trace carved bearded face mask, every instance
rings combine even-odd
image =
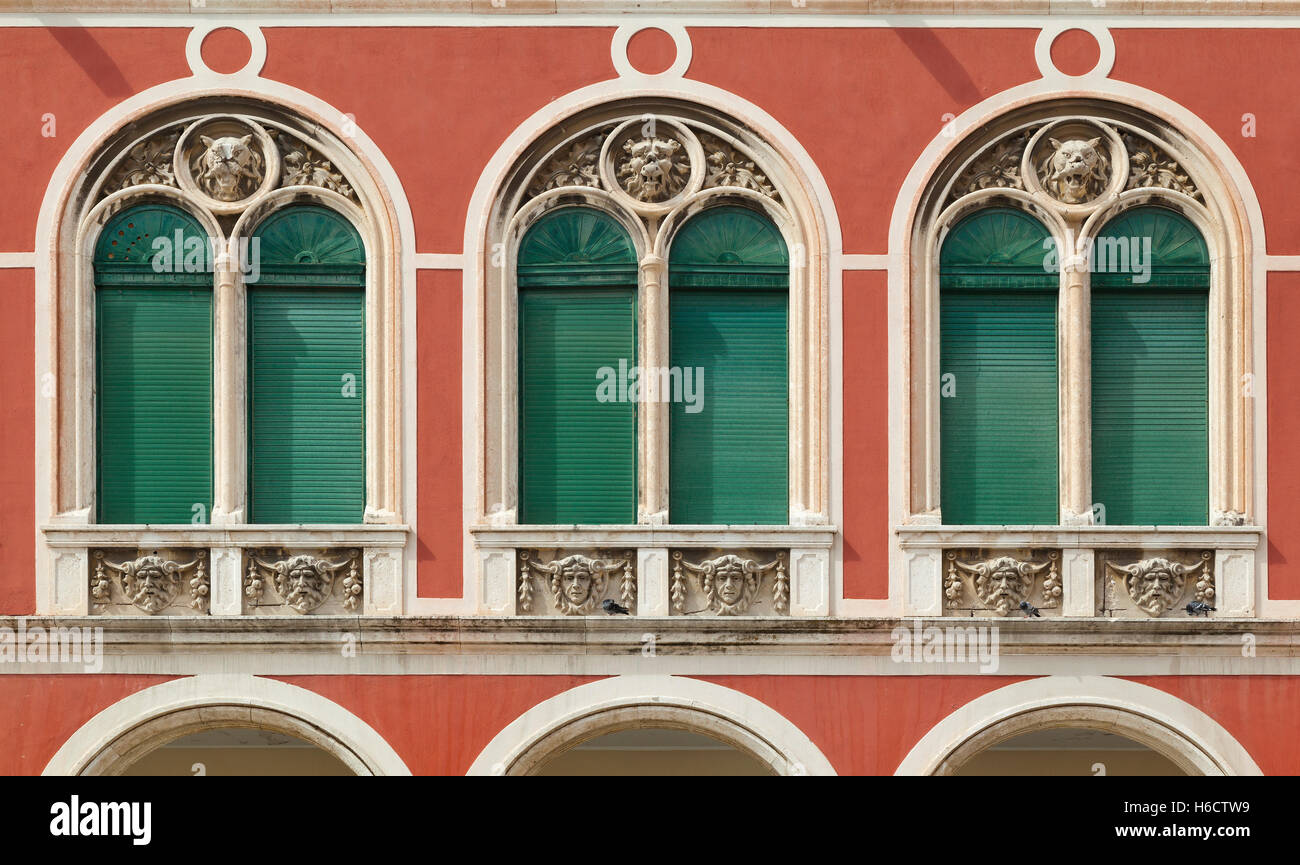
[[[1020,570],[1016,562],[1010,559],[1003,559],[991,563],[989,573],[985,575],[977,575],[975,579],[976,591],[984,605],[1006,616],[1011,610],[1019,607],[1020,602],[1026,599],[1030,588],[1031,577],[1021,575]]]
[[[1174,574],[1169,568],[1162,565],[1155,565],[1149,570],[1129,578],[1129,589],[1130,595],[1136,604],[1150,615],[1157,616],[1174,606],[1182,596],[1186,578]]]
[[[146,557],[135,571],[131,583],[134,590],[131,594],[130,601],[140,608],[152,612],[157,612],[167,607],[174,598],[176,588],[172,577],[163,566],[162,560],[156,557]]]
[[[285,603],[303,612],[307,612],[313,610],[322,604],[326,598],[329,586],[324,574],[303,557],[297,557],[286,563],[286,574],[282,588],[278,586]]]

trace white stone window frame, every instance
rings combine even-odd
[[[403,574],[410,530],[406,522],[403,381],[403,285],[397,223],[392,197],[367,161],[311,115],[266,99],[211,93],[199,102],[193,97],[167,100],[106,131],[82,157],[52,226],[48,332],[54,337],[49,353],[38,360],[38,376],[52,397],[49,414],[38,413],[37,437],[49,440],[50,467],[38,480],[50,511],[38,515],[37,613],[85,615],[89,610],[89,551],[99,547],[193,547],[211,550],[212,615],[242,614],[241,549],[255,545],[313,548],[333,546],[363,548],[364,611],[377,614],[401,614]],[[246,293],[234,253],[240,241],[278,209],[302,204],[320,205],[343,215],[361,236],[365,251],[366,499],[363,520],[355,524],[252,524],[247,522]],[[213,503],[207,524],[111,525],[93,522],[96,483],[94,250],[103,224],[125,208],[148,202],[172,204],[195,217],[218,246],[213,268]],[[100,189],[134,145],[172,126],[231,116],[244,117],[305,141],[345,176],[360,204],[324,187],[266,185],[250,198],[227,232],[217,214],[179,187],[144,183],[100,197]]]
[[[1026,543],[1063,549],[1067,615],[1094,616],[1093,549],[1131,547],[1151,550],[1200,545],[1215,548],[1222,615],[1256,614],[1256,553],[1262,546],[1263,529],[1254,524],[1257,496],[1254,405],[1243,389],[1253,380],[1255,347],[1251,231],[1232,177],[1214,154],[1200,148],[1171,123],[1141,110],[1098,98],[1038,99],[1000,114],[954,145],[927,179],[913,211],[903,316],[907,331],[903,389],[908,409],[904,416],[903,520],[896,530],[902,555],[901,605],[908,614],[943,615],[939,557],[944,547],[1014,548]],[[1090,240],[1123,211],[1147,204],[1159,204],[1186,216],[1202,234],[1210,253],[1209,328],[1209,523],[1205,526],[1094,526],[1091,487],[1091,384],[1090,275],[1077,265]],[[1058,381],[1059,523],[1049,526],[948,526],[942,519],[940,466],[939,253],[948,231],[965,216],[992,206],[1010,206],[1030,213],[1071,258],[1061,269],[1057,335]],[[1024,131],[1069,120],[1092,122],[1133,133],[1158,145],[1189,173],[1204,201],[1162,187],[1112,188],[1103,195],[1104,202],[1074,231],[1045,193],[993,186],[953,199],[953,187],[962,173],[993,145]]]
[[[526,546],[560,548],[626,546],[638,549],[639,614],[668,615],[668,544],[711,547],[723,536],[737,546],[790,549],[792,565],[791,615],[827,615],[831,604],[831,554],[838,531],[831,521],[830,254],[814,188],[795,163],[750,129],[714,110],[682,100],[651,97],[612,101],[562,119],[528,144],[504,179],[487,220],[481,248],[479,405],[476,497],[469,529],[473,542],[479,613],[514,614],[515,549]],[[518,524],[517,251],[528,228],[555,206],[578,205],[597,209],[615,218],[627,231],[638,256],[638,363],[643,366],[669,366],[669,260],[673,235],[694,214],[725,201],[762,211],[781,233],[790,253],[789,312],[789,489],[790,519],[786,526],[692,526],[668,524],[668,403],[644,401],[638,405],[638,523],[622,526],[527,526]],[[749,154],[780,197],[780,201],[749,189],[724,185],[700,189],[653,214],[649,227],[621,195],[602,188],[569,185],[528,197],[528,185],[553,157],[601,128],[649,116],[692,126]]]

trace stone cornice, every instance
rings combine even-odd
[[[733,15],[756,17],[768,15],[821,16],[974,16],[1007,15],[1108,17],[1113,18],[1224,15],[1247,16],[1292,15],[1300,12],[1300,3],[1295,0],[1081,0],[201,0],[0,0],[0,13],[107,13],[215,15],[225,13],[317,16],[363,14],[480,14],[485,17],[508,15],[599,15],[622,14]]]
[[[755,658],[775,655],[888,656],[896,643],[895,629],[996,627],[1001,654],[1047,656],[1083,653],[1108,656],[1157,655],[1242,657],[1243,636],[1249,636],[1258,657],[1300,658],[1300,622],[1292,620],[1170,618],[1157,620],[977,618],[879,618],[793,619],[650,617],[615,618],[377,617],[323,616],[286,617],[0,617],[0,629],[103,627],[105,655],[319,653],[339,654],[339,647],[351,639],[359,653],[402,655],[433,654],[490,655],[622,655],[641,652],[646,634],[653,634],[657,655],[737,655]]]

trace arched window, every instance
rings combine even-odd
[[[669,273],[670,299],[670,363],[666,383],[670,385],[670,444],[669,517],[673,524],[785,524],[789,518],[789,390],[788,339],[789,258],[784,240],[768,218],[750,209],[734,205],[711,208],[688,219],[671,242]]]
[[[273,212],[257,228],[252,238],[260,261],[258,279],[247,281],[248,389],[248,482],[251,523],[361,523],[365,506],[365,250],[357,230],[339,213],[321,206],[293,206]]]
[[[637,365],[637,257],[628,234],[612,216],[590,207],[563,207],[546,213],[526,232],[518,251],[519,429],[519,489],[521,522],[540,524],[581,523],[626,524],[636,521],[637,489],[637,408],[633,370]]]
[[[1052,524],[1058,520],[1058,396],[1056,314],[1059,277],[1054,267],[1044,267],[1051,243],[1047,229],[1031,215],[1007,206],[977,211],[956,224],[943,242],[940,259],[941,353],[940,360],[941,496],[944,521],[953,524]]]
[[[1092,276],[1092,485],[1094,501],[1104,508],[1108,525],[1205,525],[1209,517],[1209,424],[1208,303],[1210,280],[1209,252],[1201,234],[1187,218],[1162,206],[1144,206],[1124,212],[1106,224],[1094,242]]]
[[[96,243],[94,261],[96,342],[96,522],[114,524],[182,524],[207,522],[213,499],[212,345],[213,326],[212,257],[209,239],[197,220],[177,207],[152,203],[133,206],[112,217],[104,226]]]

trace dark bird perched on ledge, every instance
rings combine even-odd
[[[1204,616],[1208,616],[1208,612],[1217,610],[1216,608],[1200,601],[1192,601],[1187,604],[1185,608],[1188,615],[1193,616],[1199,615]]]
[[[614,615],[630,615],[629,609],[620,605],[611,599],[607,599],[602,602],[601,607],[607,614]]]
[[[1024,611],[1026,617],[1042,617],[1038,609],[1027,601],[1022,601],[1019,606],[1022,611]]]

